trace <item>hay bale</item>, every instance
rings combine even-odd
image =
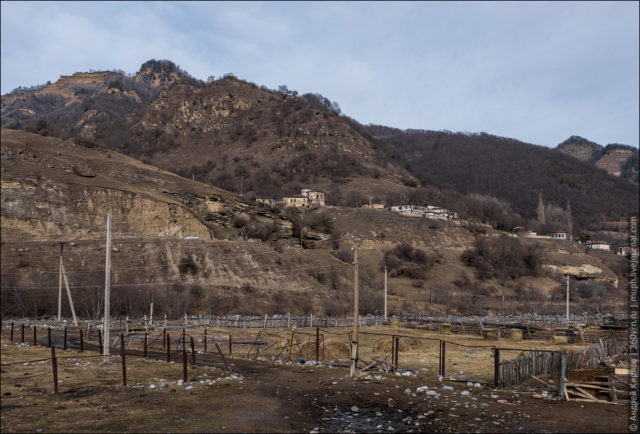
[[[514,341],[522,341],[523,339],[523,330],[513,328],[515,329],[510,329],[510,339]]]
[[[292,352],[293,351],[297,349],[298,342],[297,341],[293,333],[294,332],[290,333],[287,333],[282,336],[282,340],[274,347],[278,349],[283,348],[287,345],[287,341],[288,345]]]
[[[343,342],[335,341],[330,341],[325,344],[324,352],[320,351],[323,356],[326,356],[326,360],[341,360],[350,359],[351,355],[350,346]]]
[[[298,356],[304,360],[315,360],[316,356],[316,351],[315,342],[309,342],[300,346],[300,348],[298,352]],[[323,345],[322,347],[322,343],[319,347],[319,360],[323,360],[324,356]]]
[[[483,334],[484,339],[493,339],[497,340],[498,338],[498,333],[501,331],[498,329],[491,329],[485,328],[484,331],[484,336]]]
[[[400,351],[422,351],[426,348],[422,339],[416,338],[405,338],[407,339],[401,340]],[[404,345],[404,350],[403,348]]]
[[[441,334],[445,334],[447,335],[451,334],[451,324],[447,323],[441,323],[439,329]]]
[[[373,347],[373,351],[376,353],[382,353],[382,354],[391,352],[393,346],[392,342],[392,338],[383,338],[377,342]],[[398,352],[405,351],[405,345],[401,339],[399,345]]]
[[[559,344],[567,344],[568,342],[568,337],[566,336],[550,336],[549,338],[549,342],[552,344],[558,345]]]

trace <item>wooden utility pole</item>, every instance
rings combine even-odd
[[[573,226],[571,210],[570,202],[571,201],[567,200],[567,204],[568,224],[568,238],[571,242],[573,237],[572,235],[573,233]]]
[[[155,298],[155,288],[154,286],[152,293],[152,300],[150,304],[150,311],[149,322],[149,326],[152,326],[153,324],[153,310]]]
[[[61,322],[61,315],[62,291],[63,259],[63,250],[64,242],[60,242],[60,246],[59,267],[59,286],[58,301],[58,305],[57,320]]]
[[[569,321],[569,297],[570,281],[570,277],[568,273],[567,276],[567,281],[566,300],[566,320]]]
[[[354,258],[353,262],[354,268],[354,327],[352,341],[352,352],[350,373],[350,377],[354,377],[357,363],[359,330],[359,274],[358,251],[358,235],[356,231],[353,236],[353,242]]]
[[[107,228],[106,251],[105,285],[104,317],[104,337],[103,354],[105,363],[109,361],[109,342],[110,314],[110,278],[111,256],[111,214],[107,214]]]
[[[388,285],[387,266],[387,255],[385,252],[385,255],[384,260],[385,258],[384,275],[384,318],[386,321],[388,313],[387,304]]]
[[[61,264],[62,273],[70,305],[71,310],[74,323],[75,326],[78,326],[77,318],[76,315],[69,286],[66,274],[66,272],[63,265]]]

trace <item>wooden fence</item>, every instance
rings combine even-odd
[[[552,373],[559,370],[561,351],[533,351],[523,352],[516,358],[499,362],[498,372],[499,376],[496,383],[501,386],[512,386],[529,380],[532,376]],[[620,340],[612,339],[606,341],[600,340],[598,344],[581,350],[566,351],[567,369],[572,370],[592,368],[597,366],[608,357],[624,353],[628,347],[628,343]]]

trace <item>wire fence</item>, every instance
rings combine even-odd
[[[307,319],[316,327],[281,327],[282,331],[264,327],[266,320],[262,318],[262,328],[251,327],[235,332],[221,321],[206,321],[213,326],[204,327],[175,325],[152,330],[113,331],[113,339],[104,343],[102,331],[96,327],[44,327],[34,324],[3,324],[3,338],[24,346],[45,346],[51,349],[51,357],[2,364],[2,379],[11,382],[11,367],[26,363],[33,367],[52,366],[55,392],[58,388],[57,370],[65,367],[64,360],[104,359],[105,347],[109,349],[111,359],[122,363],[122,384],[127,385],[126,359],[160,360],[183,365],[183,381],[187,381],[187,366],[214,366],[235,375],[228,358],[269,361],[273,363],[321,363],[331,366],[349,366],[353,342],[353,332],[339,327],[322,327],[322,318]],[[553,372],[557,368],[560,351],[502,347],[475,341],[457,342],[450,336],[421,336],[409,328],[406,333],[373,331],[361,330],[356,359],[359,367],[364,372],[373,370],[419,376],[431,373],[452,380],[469,380],[458,375],[459,365],[466,363],[483,374],[476,377],[479,381],[499,387],[512,386],[527,380],[534,375]],[[629,347],[625,340],[609,339],[585,349],[566,352],[569,370],[595,366],[606,357],[624,352]],[[513,359],[501,361],[500,355],[517,350],[521,355]],[[275,324],[291,323],[291,317],[273,318]],[[74,355],[60,357],[56,350],[74,350]],[[35,372],[20,378],[44,376],[45,372]],[[110,383],[114,383],[112,375],[101,378]],[[254,318],[243,321],[258,321]],[[296,318],[303,324],[302,318]]]

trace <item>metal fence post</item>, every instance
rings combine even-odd
[[[80,349],[81,354],[83,351],[83,333],[81,328],[79,331]]]
[[[48,347],[52,347],[52,342],[51,331],[51,327],[48,327]]]
[[[194,339],[195,338],[191,337],[190,342],[191,346],[192,360],[192,368],[195,369],[196,365],[196,361],[195,346]]]
[[[207,329],[204,329],[204,353],[208,352],[207,351]]]
[[[183,345],[182,349],[183,369],[183,382],[186,383],[187,381],[187,360],[186,345]]]
[[[443,340],[442,343],[442,377],[445,377],[446,371],[446,341]]]
[[[168,334],[166,334],[166,347],[167,363],[171,362],[170,361],[170,335]]]
[[[67,327],[64,327],[64,338],[63,349],[66,350],[67,350]]]
[[[37,329],[35,325],[33,327],[33,346],[36,346],[37,344],[37,335],[36,337],[37,331],[36,331]]]
[[[123,386],[127,387],[126,369],[125,348],[124,336],[122,332],[120,335],[120,344],[121,348],[120,348],[122,364]]]
[[[231,356],[232,352],[232,337],[233,336],[229,335],[229,343],[228,341],[229,347],[229,353]]]
[[[499,369],[500,365],[500,349],[494,347],[494,384],[496,388],[499,387],[500,383],[500,373]]]
[[[14,324],[15,323],[11,322],[10,339],[11,342],[13,342],[14,332]]]
[[[51,353],[52,367],[53,373],[54,389],[54,393],[58,395],[58,384],[57,365],[57,361],[55,353],[55,347],[51,346]]]
[[[148,335],[146,332],[144,335],[144,350],[143,357],[146,358],[147,358],[147,351],[148,339]]]
[[[21,325],[21,343],[24,343],[24,333],[25,327],[24,323],[22,324]]]
[[[319,361],[319,327],[316,327],[316,332],[315,351],[315,360],[318,361]]]

